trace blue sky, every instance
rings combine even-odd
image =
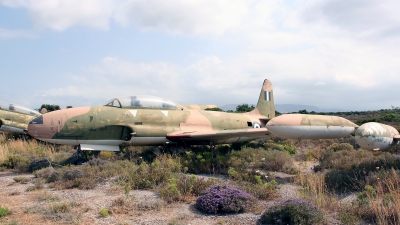
[[[400,107],[399,95],[400,73],[400,15],[397,11],[400,7],[400,2],[392,0],[358,0],[350,1],[328,0],[324,1],[310,0],[296,1],[220,0],[165,1],[143,0],[0,0],[0,71],[1,77],[0,102],[11,102],[37,109],[42,103],[74,106],[99,105],[114,97],[141,94],[157,95],[184,104],[214,104],[221,106],[228,104],[256,103],[263,79],[268,78],[273,82],[276,103],[312,105],[322,108],[350,110],[367,110]]]

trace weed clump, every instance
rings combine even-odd
[[[109,210],[107,209],[101,209],[99,213],[101,217],[107,217],[111,214],[109,214]]]
[[[43,189],[43,181],[40,179],[36,179],[34,180],[33,181],[34,186],[33,184],[33,186],[29,186],[26,191],[33,191]]]
[[[183,201],[187,200],[192,196],[198,196],[211,186],[216,184],[219,181],[216,179],[208,179],[196,176],[197,175],[182,175],[168,179],[168,183],[162,185],[159,191],[159,196],[165,200],[165,201],[169,203],[177,201]]]
[[[4,160],[3,165],[5,167],[11,169],[17,169],[21,171],[27,171],[29,166],[29,160],[27,157],[17,154],[10,154],[7,159]]]
[[[60,179],[62,174],[58,171],[56,170],[52,167],[47,167],[35,171],[34,174],[37,178],[41,178],[46,180],[47,184],[48,183],[54,182]]]
[[[215,185],[207,190],[204,194],[198,197],[196,201],[196,208],[206,213],[236,213],[241,212],[250,207],[254,203],[255,199],[252,195],[242,190],[232,187],[228,185]]]
[[[259,184],[258,183],[254,184],[254,183],[239,181],[238,183],[237,181],[235,186],[239,186],[242,189],[251,194],[258,199],[263,200],[271,199],[276,193],[278,186],[277,182],[275,180],[271,180],[271,181]]]
[[[71,211],[71,207],[68,203],[64,202],[62,203],[55,203],[51,204],[49,209],[49,213],[55,214],[56,213],[66,213]]]
[[[79,169],[73,168],[75,169],[72,169],[68,170],[63,173],[63,179],[66,180],[74,180],[80,178],[82,178],[84,175],[83,171]]]
[[[31,178],[25,177],[14,177],[13,180],[17,183],[26,184],[30,182],[31,180]]]
[[[0,207],[0,217],[3,217],[8,215],[8,209],[6,208]]]
[[[138,167],[136,166],[125,169],[121,172],[119,172],[120,176],[119,175],[118,181],[124,184],[127,183],[131,184],[132,188],[145,189],[153,188],[170,179],[173,174],[181,171],[181,165],[176,159],[166,156],[162,156],[155,159],[152,163],[148,163],[144,162]]]
[[[290,199],[279,202],[272,206],[268,209],[261,215],[260,222],[262,224],[276,224],[280,225],[293,224],[314,224],[322,222],[323,218],[323,214],[316,206],[309,202],[303,199],[299,199],[293,198],[295,199]]]

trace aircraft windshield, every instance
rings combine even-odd
[[[157,97],[151,96],[141,96],[137,95],[139,96],[133,96],[121,97],[113,99],[106,104],[104,105],[107,106],[117,107],[124,108],[151,108],[170,109],[175,109],[177,105],[173,102],[169,100]]]
[[[5,103],[0,103],[0,109],[8,110],[30,115],[41,115],[38,111],[21,106],[15,104]]]

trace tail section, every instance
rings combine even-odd
[[[268,118],[271,118],[275,117],[275,109],[274,102],[273,87],[271,81],[267,79],[265,79],[261,90],[257,105],[255,110],[258,110],[260,114]]]

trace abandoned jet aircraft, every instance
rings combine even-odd
[[[31,121],[28,127],[29,134],[36,138],[47,142],[59,144],[79,145],[81,150],[100,150],[119,151],[119,146],[128,145],[162,145],[175,143],[184,145],[201,144],[209,145],[214,144],[230,143],[264,137],[269,134],[265,126],[268,120],[275,116],[272,85],[269,80],[264,80],[257,107],[251,112],[240,114],[190,109],[166,99],[149,96],[133,96],[113,99],[103,106],[74,108],[55,111],[45,114]]]
[[[357,125],[345,119],[332,116],[309,117],[308,122],[312,124],[306,131],[295,126],[281,126],[272,120],[275,116],[274,100],[272,83],[267,79],[263,83],[256,108],[252,112],[242,113],[231,113],[199,110],[177,104],[169,100],[150,96],[133,96],[113,99],[103,106],[74,108],[55,111],[40,116],[29,122],[28,131],[31,136],[50,143],[75,145],[82,150],[96,150],[119,151],[121,146],[130,145],[159,145],[174,144],[186,146],[194,144],[199,145],[210,145],[246,141],[264,137],[270,133],[279,135],[282,131],[288,133],[302,133],[305,138],[334,138],[348,136],[356,129]],[[320,136],[322,130],[325,134]],[[306,137],[307,131],[310,135]]]
[[[25,131],[28,127],[28,123],[33,119],[41,115],[40,113],[35,110],[25,107],[14,104],[6,103],[0,103],[0,131],[20,134],[24,135],[28,133]]]

